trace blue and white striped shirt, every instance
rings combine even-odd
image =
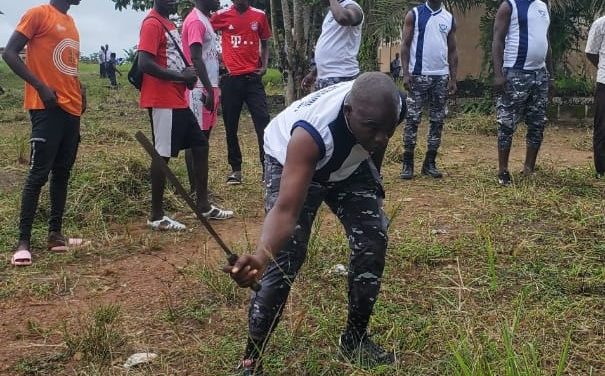
[[[512,10],[509,28],[505,42],[504,61],[503,68],[510,68],[528,70],[535,70],[544,68],[548,49],[548,31],[550,23],[550,17],[548,7],[542,0],[507,0]]]
[[[414,75],[445,75],[449,74],[448,52],[448,37],[454,26],[454,18],[452,14],[443,8],[436,10],[432,10],[428,4],[423,4],[413,8],[412,12],[414,19],[414,34],[410,51],[410,57],[409,72]]]

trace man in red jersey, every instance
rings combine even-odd
[[[263,143],[264,130],[270,120],[267,106],[266,95],[262,81],[262,76],[266,73],[269,55],[268,40],[271,36],[271,30],[264,12],[250,6],[248,0],[233,0],[233,5],[214,14],[211,20],[212,25],[216,31],[221,32],[223,61],[229,73],[221,80],[222,104],[222,110],[225,126],[228,151],[228,161],[232,170],[227,179],[227,184],[234,185],[242,183],[242,157],[237,134],[242,106],[245,101],[252,118],[257,136],[261,166],[264,162]]]

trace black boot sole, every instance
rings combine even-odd
[[[443,174],[438,174],[440,175],[433,174],[423,169],[422,174],[423,175],[432,177],[436,179],[440,179],[443,178]]]

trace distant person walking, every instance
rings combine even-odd
[[[426,154],[422,168],[422,174],[441,179],[443,175],[436,165],[436,157],[441,143],[448,95],[454,95],[457,90],[457,73],[458,59],[456,39],[456,23],[452,14],[442,7],[442,0],[429,0],[424,4],[414,7],[406,16],[404,26],[404,39],[401,49],[401,54],[404,86],[409,93],[407,101],[408,110],[404,134],[404,152],[401,179],[412,179],[414,175],[414,152],[416,145],[418,128],[421,122],[423,105],[429,104],[429,128]]]
[[[361,43],[361,35],[364,16],[363,11],[359,4],[352,0],[322,0],[322,5],[330,6],[322,24],[322,31],[315,47],[314,59],[315,63],[311,71],[302,81],[303,88],[310,90],[313,86],[317,90],[341,82],[354,80],[360,73],[358,54]]]
[[[537,156],[543,140],[543,135],[546,124],[546,112],[549,99],[549,87],[553,82],[552,75],[553,71],[548,36],[550,21],[549,9],[545,2],[540,0],[509,0],[501,3],[496,15],[492,51],[494,74],[494,89],[497,95],[496,109],[499,128],[498,133],[498,183],[503,186],[509,186],[512,181],[508,168],[509,157],[514,133],[520,120],[525,120],[527,125],[526,144],[526,155],[522,175],[530,175],[534,173]]]
[[[106,66],[109,59],[110,54],[109,53],[109,47],[110,46],[106,45],[101,47],[99,55],[100,77],[103,78],[107,78],[107,70]]]
[[[264,158],[263,143],[264,129],[270,121],[265,90],[262,79],[267,70],[269,55],[269,48],[268,41],[272,34],[265,12],[250,6],[248,0],[233,0],[233,4],[230,8],[220,10],[212,16],[211,23],[215,30],[221,32],[223,61],[228,73],[221,79],[222,105],[222,111],[226,134],[228,161],[232,170],[227,179],[227,184],[232,185],[242,184],[242,156],[238,136],[239,121],[243,104],[246,103],[254,124],[258,143],[260,164],[263,165]]]
[[[588,59],[597,69],[597,81],[595,95],[595,107],[594,126],[593,141],[594,163],[596,171],[596,178],[603,178],[605,175],[605,17],[601,17],[594,22],[590,30],[585,52]]]
[[[71,6],[80,4],[80,0],[51,0],[50,4],[38,6],[30,9],[24,14],[7,44],[3,58],[10,68],[25,81],[24,106],[29,112],[32,125],[30,169],[24,187],[22,197],[19,230],[19,243],[10,263],[16,266],[24,266],[32,264],[31,234],[41,189],[46,183],[50,175],[50,213],[47,246],[48,250],[56,252],[65,252],[68,246],[81,244],[81,239],[66,239],[62,233],[63,216],[66,203],[68,183],[71,170],[76,158],[80,137],[80,118],[86,109],[86,93],[78,78],[79,44],[79,34],[74,21],[67,13]],[[20,59],[19,54],[27,46],[26,64]]]
[[[120,75],[121,76],[122,74],[117,67],[118,64],[116,56],[116,53],[112,52],[109,59],[106,63],[106,70],[107,78],[108,76],[110,82],[111,88],[117,88],[118,86],[116,77],[116,73]]]

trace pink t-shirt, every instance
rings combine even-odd
[[[213,28],[207,16],[195,7],[184,20],[182,31],[182,40],[184,48],[184,53],[190,64],[192,64],[190,47],[197,42],[202,45],[202,58],[206,67],[209,79],[213,87],[219,87],[219,46],[218,37]]]

